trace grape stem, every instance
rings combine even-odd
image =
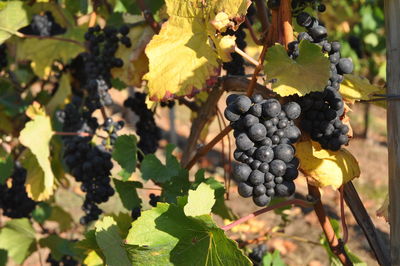
[[[252,213],[237,220],[230,224],[221,227],[222,230],[227,231],[238,225],[243,223],[251,219],[267,212],[275,209],[284,207],[289,205],[293,205],[293,204],[305,207],[310,207],[317,203],[315,202],[311,202],[298,199],[293,199],[278,203],[274,205],[266,207],[262,209]]]
[[[346,222],[344,207],[344,189],[343,185],[339,188],[340,198],[340,203],[341,219],[343,234],[342,239],[343,237],[343,245],[347,245],[346,244],[348,240],[348,230]]]
[[[268,12],[265,3],[267,2],[264,0],[255,0],[256,7],[257,11],[257,15],[261,23],[263,33],[265,34],[268,30],[269,29],[269,25]]]
[[[147,23],[153,30],[156,34],[158,34],[161,28],[160,26],[155,20],[152,13],[151,12],[148,8],[144,0],[137,0],[137,2]]]
[[[344,245],[342,241],[339,241],[329,220],[325,212],[321,199],[321,195],[318,187],[313,186],[308,183],[308,188],[309,194],[318,201],[314,205],[314,210],[317,216],[323,231],[325,235],[331,250],[339,259],[343,265],[347,266],[348,265],[353,265],[344,248]]]
[[[249,62],[253,64],[254,66],[258,66],[259,64],[259,62],[246,53],[242,50],[236,46],[235,47],[235,52],[242,56],[244,58]]]
[[[66,136],[78,136],[87,137],[91,137],[94,135],[86,132],[58,132],[56,131],[52,133],[55,135]]]

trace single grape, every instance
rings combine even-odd
[[[262,105],[262,112],[264,116],[272,118],[278,116],[281,111],[281,104],[275,99],[269,99],[264,103]]]
[[[248,97],[244,95],[239,95],[231,104],[234,109],[237,113],[242,114],[246,113],[250,108],[252,103],[249,97]]]
[[[285,173],[286,169],[286,165],[284,161],[278,159],[274,159],[276,160],[271,161],[270,166],[270,171],[273,175],[278,176],[283,176]]]
[[[289,102],[283,106],[283,109],[286,114],[286,115],[289,119],[294,120],[298,118],[300,116],[301,112],[301,108],[299,104],[295,102]]]
[[[264,125],[260,123],[255,123],[257,124],[252,125],[249,130],[248,133],[249,138],[254,141],[260,141],[266,138],[267,130]]]
[[[241,133],[237,136],[236,141],[236,145],[239,149],[244,151],[248,150],[254,146],[254,144],[248,137],[246,133]]]
[[[253,199],[254,203],[258,206],[263,207],[269,204],[271,200],[271,198],[264,194],[256,197],[253,197]]]
[[[281,184],[276,185],[275,190],[276,195],[280,196],[281,197],[288,197],[292,195],[295,191],[295,184],[291,181],[285,181]]]
[[[279,144],[273,149],[275,158],[283,161],[288,163],[289,162],[294,158],[294,149],[291,145],[285,144]]]
[[[268,163],[272,161],[274,157],[274,155],[273,150],[269,147],[266,146],[262,146],[256,150],[255,154],[255,158],[263,162],[267,162]]]
[[[246,182],[252,172],[252,169],[246,164],[235,164],[233,168],[233,175],[234,179],[238,182]]]
[[[253,170],[255,171],[252,171],[249,177],[249,181],[252,185],[257,186],[263,183],[264,181],[264,173],[258,170]]]
[[[238,184],[238,192],[240,196],[247,198],[247,197],[251,197],[253,193],[253,186],[246,184],[248,183],[242,182]]]

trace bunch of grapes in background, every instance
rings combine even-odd
[[[55,20],[51,12],[47,11],[43,13],[45,14],[37,14],[33,15],[31,22],[28,26],[24,27],[19,30],[22,33],[29,35],[34,35],[44,37],[52,36],[56,35],[63,34],[67,31],[59,25]]]
[[[267,206],[274,196],[283,197],[287,197],[293,194],[295,190],[295,185],[293,181],[298,175],[298,168],[299,162],[295,155],[295,149],[292,145],[300,138],[301,132],[293,122],[301,115],[301,110],[300,105],[295,102],[289,102],[283,105],[277,100],[272,98],[268,99],[264,99],[262,95],[256,94],[250,98],[244,95],[231,94],[227,99],[227,107],[224,113],[226,118],[231,122],[231,126],[234,130],[234,134],[237,148],[234,153],[234,157],[239,163],[235,164],[233,170],[233,177],[238,183],[239,194],[244,197],[252,197],[256,205],[261,206]]]

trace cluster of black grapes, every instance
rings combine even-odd
[[[122,120],[114,122],[112,118],[108,117],[110,118],[107,118],[103,125],[103,130],[107,132],[109,136],[109,143],[107,143],[107,140],[103,140],[102,143],[102,144],[106,146],[107,144],[112,145],[114,145],[115,142],[118,137],[118,136],[117,132],[123,128],[125,123]]]
[[[231,94],[227,99],[227,107],[224,112],[225,116],[231,123],[236,141],[237,148],[234,153],[234,157],[239,163],[234,165],[233,172],[233,177],[238,183],[239,194],[244,197],[252,197],[256,205],[261,206],[267,206],[273,196],[284,197],[292,195],[295,190],[295,185],[293,181],[298,175],[298,168],[299,162],[295,155],[295,149],[292,144],[296,142],[300,137],[301,133],[294,123],[301,113],[300,105],[295,102],[288,102],[282,106],[278,100],[274,99],[264,99],[262,95],[256,94],[250,98],[244,95]]]
[[[261,266],[263,265],[262,261],[264,256],[267,252],[267,246],[263,244],[260,244],[253,248],[251,254],[250,252],[249,257],[253,263],[254,266]]]
[[[342,122],[340,118],[344,113],[344,103],[341,95],[339,91],[340,85],[344,78],[343,74],[350,74],[353,70],[353,64],[351,60],[347,58],[341,58],[340,50],[341,46],[339,42],[327,42],[327,30],[317,19],[305,12],[301,12],[296,18],[298,24],[306,28],[308,32],[301,32],[298,37],[298,40],[289,44],[288,54],[295,59],[299,54],[298,45],[298,41],[306,40],[317,44],[321,46],[323,52],[328,54],[330,62],[330,77],[323,92],[313,92],[303,97],[298,100],[302,108],[303,114],[301,125],[303,130],[309,133],[313,140],[319,142],[324,149],[329,149],[335,151],[339,150],[343,144],[347,144],[349,140],[347,134],[350,128]]]
[[[0,71],[4,68],[6,68],[8,64],[7,55],[7,47],[5,43],[4,43],[0,45]]]
[[[152,193],[150,195],[150,199],[149,203],[152,207],[156,207],[158,202],[162,201],[161,200],[161,197]]]
[[[64,160],[71,173],[78,182],[82,182],[81,186],[81,190],[86,193],[85,200],[82,208],[86,214],[79,220],[83,224],[87,224],[93,220],[97,220],[102,211],[97,205],[108,200],[108,198],[114,194],[114,191],[110,184],[110,172],[113,166],[111,159],[111,155],[102,145],[96,146],[91,143],[92,137],[88,136],[63,136],[64,148]],[[63,124],[63,131],[68,132],[84,133],[93,134],[99,126],[96,118],[90,117],[86,119],[81,115],[80,108],[82,104],[82,100],[79,96],[74,96],[71,103],[66,106],[64,111],[58,114],[60,119]]]
[[[73,258],[72,256],[66,255],[63,256],[60,261],[56,260],[53,258],[51,253],[50,253],[47,258],[46,261],[47,262],[52,266],[75,266],[79,265],[78,261]]]
[[[150,206],[155,207],[157,206],[157,203],[161,201],[161,197],[156,195],[152,193],[151,193],[149,197],[151,197],[150,198],[149,202]],[[134,207],[131,212],[131,216],[133,220],[134,221],[138,219],[141,215],[141,207],[139,206],[135,207]]]
[[[36,205],[36,202],[29,198],[26,191],[25,186],[27,171],[16,162],[13,173],[11,177],[11,185],[9,188],[7,183],[3,184],[0,184],[0,206],[3,210],[3,215],[12,218],[18,218],[29,217],[31,213],[34,209]]]
[[[146,98],[147,94],[139,92],[135,92],[134,96],[129,98],[124,102],[124,106],[131,109],[139,118],[139,120],[136,124],[136,132],[140,139],[137,146],[141,151],[145,154],[155,153],[159,146],[159,141],[161,138],[161,130],[156,124],[154,117],[154,112],[147,108],[146,102]],[[139,160],[143,159],[142,153],[138,153]]]
[[[79,71],[78,75],[80,75],[79,80],[87,92],[86,105],[90,111],[93,111],[104,106],[108,106],[112,104],[112,99],[108,92],[111,87],[111,69],[115,67],[123,67],[123,60],[120,58],[116,58],[115,55],[120,43],[121,43],[127,47],[131,47],[131,42],[128,36],[129,32],[129,26],[123,25],[119,30],[111,26],[107,26],[102,29],[97,24],[97,26],[89,28],[85,35],[85,39],[87,42],[88,52],[82,53],[79,59],[82,63],[83,71]]]
[[[31,22],[28,26],[24,27],[19,30],[22,33],[30,35],[33,35],[45,37],[57,35],[62,34],[66,32],[66,30],[60,26],[57,22],[55,22],[54,18],[51,12],[47,11],[43,14],[36,14],[32,17],[32,21]]]

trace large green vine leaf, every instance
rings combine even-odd
[[[178,96],[190,95],[204,88],[207,80],[218,73],[219,64],[217,51],[212,46],[209,39],[209,35],[215,33],[215,27],[213,32],[209,30],[211,29],[211,22],[220,11],[226,12],[230,18],[231,17],[242,15],[246,12],[248,0],[233,0],[227,1],[215,0],[202,2],[193,0],[180,1],[178,0],[167,0],[166,2],[169,19],[163,26],[159,34],[154,36],[146,49],[146,54],[149,59],[149,71],[144,77],[148,82],[150,100],[159,100],[171,98]]]
[[[299,50],[299,56],[294,60],[289,57],[284,47],[280,45],[276,45],[268,49],[268,51],[266,55],[265,72],[269,80],[274,80],[272,87],[275,92],[284,97],[296,94],[302,96],[315,91],[323,91],[329,78],[330,64],[328,58],[324,56],[319,46],[306,40],[300,41]]]
[[[119,174],[122,176],[124,181],[127,180],[136,169],[137,157],[137,145],[136,147],[137,141],[136,136],[132,135],[120,135],[116,140],[113,153],[112,154],[113,159],[117,161],[122,168],[122,170]]]
[[[73,42],[57,39],[44,39],[30,38],[19,41],[17,49],[17,60],[31,60],[31,66],[36,75],[42,78],[47,77],[50,73],[52,63],[56,60],[60,60],[64,63],[66,63],[71,59],[75,57],[85,49],[83,45],[83,36],[86,29],[84,28],[71,28],[64,34],[56,37],[71,40]]]
[[[211,213],[210,212],[215,202],[214,191],[209,185],[205,183],[201,183],[196,190],[189,190],[188,197],[188,202],[184,208],[184,212],[186,216],[193,216],[193,217]]]
[[[0,10],[0,44],[9,38],[14,34],[16,34],[19,29],[29,24],[29,20],[26,11],[23,6],[25,4],[21,1],[8,1],[4,9]]]
[[[130,245],[134,245],[141,247],[139,258],[148,261],[152,261],[153,265],[252,265],[249,259],[244,255],[235,242],[226,237],[224,231],[215,224],[210,215],[202,215],[194,218],[186,216],[182,207],[171,205],[164,203],[159,203],[156,208],[143,212],[141,217],[133,223],[126,242]],[[133,265],[140,263],[135,256],[131,256]],[[132,249],[138,252],[138,247]],[[154,256],[154,252],[161,256]],[[192,204],[190,198],[188,204]],[[165,258],[169,255],[169,261]]]
[[[0,249],[8,250],[8,256],[12,258],[18,264],[22,264],[25,259],[35,250],[35,232],[32,226],[27,218],[20,219],[14,219],[6,223],[4,227],[0,231]]]
[[[26,123],[24,128],[20,133],[19,139],[21,144],[29,148],[30,153],[26,153],[24,164],[28,171],[26,185],[27,183],[27,191],[30,197],[37,201],[47,200],[53,194],[54,176],[51,166],[50,159],[50,141],[53,135],[50,117],[38,110],[38,114],[32,116],[33,120]]]

